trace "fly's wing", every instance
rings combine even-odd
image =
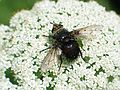
[[[41,69],[44,73],[45,72],[51,68],[52,68],[53,65],[58,64],[58,54],[59,54],[58,50],[59,52],[58,48],[56,48],[52,47],[47,54],[41,64]]]
[[[89,26],[82,28],[77,29],[70,32],[71,34],[72,35],[77,38],[79,37],[84,38],[89,38],[93,37],[93,32],[99,33],[101,30],[103,26],[101,25],[92,25],[90,26]]]

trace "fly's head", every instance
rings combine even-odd
[[[61,29],[62,27],[63,29],[63,24],[62,26],[59,22],[59,24],[54,23],[53,25],[52,32],[53,33]]]

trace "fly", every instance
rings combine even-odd
[[[60,58],[59,70],[60,69],[62,62],[62,60],[61,56],[65,56],[67,59],[68,60],[73,61],[79,57],[77,56],[82,56],[80,57],[84,60],[81,50],[78,43],[76,39],[77,39],[82,36],[83,36],[87,37],[86,36],[91,34],[94,31],[100,30],[98,29],[102,26],[100,25],[93,25],[82,28],[77,29],[70,32],[65,28],[64,28],[62,24],[59,23],[59,24],[54,23],[53,25],[52,32],[52,38],[54,41],[52,45],[49,49],[48,53],[47,54],[43,60],[41,64],[41,69],[44,73],[45,72],[51,68],[52,68],[52,67],[56,62],[57,64]],[[60,53],[61,50],[61,55]]]

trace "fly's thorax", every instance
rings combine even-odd
[[[65,38],[70,36],[70,34],[67,29],[63,28],[61,28],[61,29],[54,33],[53,35],[53,39],[54,39],[59,42],[63,43]]]

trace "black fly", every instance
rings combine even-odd
[[[97,30],[100,26],[101,25],[93,25],[82,28],[75,30],[74,30],[70,32],[66,29],[64,28],[62,24],[58,24],[54,23],[53,25],[52,32],[52,38],[54,41],[53,45],[48,49],[50,49],[46,56],[45,57],[41,64],[41,70],[44,72],[51,68],[55,63],[58,63],[58,59],[60,59],[61,60],[60,62],[59,69],[60,69],[62,62],[61,56],[60,58],[59,56],[63,55],[64,56],[69,60],[73,60],[72,61],[78,58],[79,54],[83,60],[84,60],[81,50],[80,50],[78,42],[77,43],[76,38],[83,36],[87,36],[87,35],[92,33],[92,32]],[[60,53],[61,50],[61,55]]]

